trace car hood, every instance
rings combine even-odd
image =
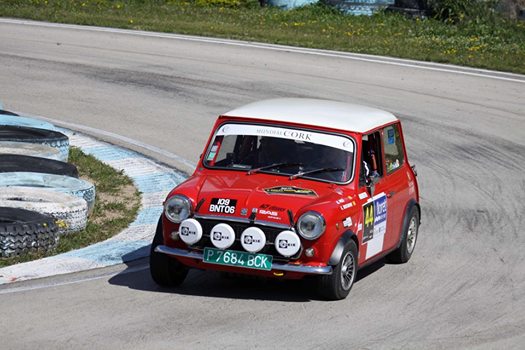
[[[301,179],[289,180],[288,176],[278,176],[259,173],[250,175],[244,172],[226,172],[220,175],[201,175],[193,177],[173,191],[172,194],[179,193],[185,194],[194,201],[196,215],[209,215],[248,218],[260,221],[272,222],[286,225],[290,225],[290,211],[295,221],[305,211],[313,207],[320,207],[327,203],[334,203],[339,196],[335,190],[336,186],[332,184]]]

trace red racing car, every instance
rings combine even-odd
[[[309,275],[317,276],[320,293],[329,300],[343,299],[347,296],[355,280],[358,269],[386,256],[389,261],[403,263],[409,260],[415,247],[420,221],[419,193],[416,175],[407,158],[400,121],[390,113],[376,109],[339,102],[307,99],[275,99],[253,103],[226,113],[219,117],[193,175],[171,191],[164,203],[164,208],[151,249],[150,270],[155,282],[163,286],[176,286],[182,283],[190,268],[240,273],[279,278],[297,279]]]

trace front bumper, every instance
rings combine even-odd
[[[306,274],[323,275],[331,275],[333,270],[331,266],[312,266],[300,265],[277,263],[272,263],[272,270],[291,272]],[[155,248],[156,252],[176,257],[181,257],[195,259],[202,261],[203,259],[203,254],[199,252],[189,251],[181,249],[169,247],[164,245],[160,245]]]

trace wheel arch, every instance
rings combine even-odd
[[[419,220],[418,225],[420,225],[421,221],[421,208],[419,204],[416,200],[412,198],[408,202],[405,208],[403,216],[403,222],[401,228],[400,234],[399,235],[399,239],[397,244],[397,248],[399,248],[402,241],[403,232],[405,231],[406,227],[408,227],[408,216],[414,206],[417,209],[418,213]]]
[[[343,253],[344,248],[349,241],[354,241],[357,249],[357,253],[359,254],[359,246],[357,236],[352,230],[346,230],[341,236],[335,246],[328,262],[329,265],[334,266],[339,263]]]

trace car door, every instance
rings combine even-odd
[[[386,243],[395,240],[391,236],[396,234],[391,228],[392,224],[389,220],[395,207],[389,203],[389,195],[393,190],[385,174],[383,149],[382,144],[382,131],[378,131],[363,136],[362,143],[360,170],[360,182],[358,196],[360,205],[362,209],[361,214],[361,218],[362,228],[360,232],[361,244],[363,249],[364,255],[360,256],[360,263],[373,258],[388,249]],[[366,187],[364,179],[367,171],[374,182],[373,191]]]
[[[396,247],[399,241],[402,227],[404,211],[409,199],[409,185],[410,177],[408,173],[410,170],[407,164],[401,137],[399,123],[387,126],[381,130],[381,135],[383,151],[382,165],[384,170],[384,180],[385,184],[384,189],[386,196],[388,208],[387,229],[388,234],[385,236],[384,249],[388,250]]]

